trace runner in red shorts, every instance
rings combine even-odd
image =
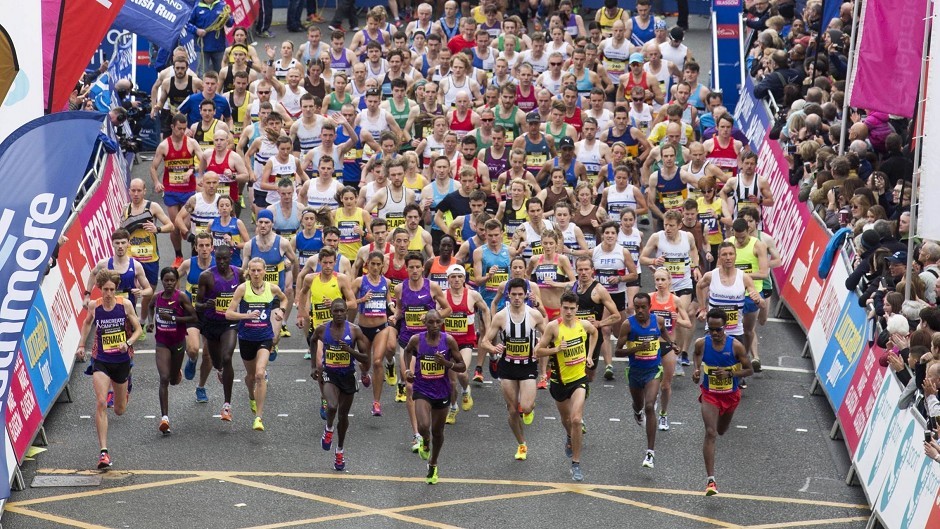
[[[739,380],[743,377],[751,376],[753,372],[750,360],[742,343],[726,336],[724,330],[727,319],[726,313],[720,309],[710,309],[706,316],[706,336],[695,341],[694,352],[694,371],[692,376],[693,382],[698,383],[701,377],[701,393],[700,397],[702,416],[706,431],[703,449],[707,477],[706,496],[711,496],[718,493],[714,470],[716,435],[722,435],[729,429],[734,412],[740,400]],[[705,377],[701,376],[704,371]]]
[[[444,330],[457,341],[461,357],[466,365],[471,365],[473,351],[477,346],[477,332],[485,335],[489,320],[489,312],[486,304],[480,294],[474,290],[467,288],[465,284],[466,274],[464,267],[453,263],[446,271],[449,287],[445,292],[447,301],[452,311],[444,320]],[[474,405],[469,384],[470,379],[466,371],[459,373],[451,371],[452,385],[451,405],[445,424],[455,424],[457,412],[457,400],[458,385],[462,389],[461,406],[464,411],[470,411]]]

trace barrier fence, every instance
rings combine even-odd
[[[18,469],[28,449],[35,440],[44,445],[46,437],[41,424],[61,394],[69,398],[67,386],[75,361],[75,351],[79,342],[81,325],[86,315],[82,302],[86,283],[97,260],[111,256],[110,233],[119,226],[121,213],[128,203],[126,162],[120,154],[109,154],[99,147],[82,186],[87,191],[77,204],[64,234],[68,241],[60,245],[56,265],[51,267],[29,312],[18,347],[7,405],[5,436],[5,455],[9,481],[15,489],[25,486]]]
[[[925,429],[924,419],[913,409],[900,410],[897,405],[902,388],[896,377],[877,361],[885,351],[873,343],[873,326],[856,293],[847,290],[844,284],[853,263],[840,252],[828,278],[820,279],[817,270],[831,235],[807,206],[798,200],[798,189],[789,185],[785,155],[779,143],[766,137],[775,119],[766,104],[753,96],[753,80],[746,75],[735,117],[737,126],[749,137],[751,149],[758,154],[757,174],[768,176],[776,203],[763,211],[763,230],[776,238],[783,265],[772,270],[779,297],[806,333],[807,339],[804,356],[811,356],[815,366],[816,381],[813,387],[823,390],[836,416],[832,436],[841,435],[853,464],[847,482],[856,481],[860,484],[872,508],[872,517],[889,529],[940,527],[940,465],[925,456],[922,446]]]

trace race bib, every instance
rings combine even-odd
[[[317,303],[313,305],[312,312],[312,325],[315,327],[330,320],[332,317],[329,303]]]
[[[101,336],[101,340],[103,352],[110,353],[120,353],[120,345],[126,341],[126,334],[123,328],[109,332],[103,333]]]
[[[487,290],[495,292],[500,284],[505,281],[508,281],[508,272],[497,272],[490,277],[486,282],[486,288]]]
[[[442,378],[445,374],[445,367],[441,364],[433,357],[425,357],[420,359],[421,374],[424,379],[437,379]]]
[[[684,277],[686,270],[686,264],[684,259],[680,260],[671,260],[667,259],[664,264],[667,271],[669,272],[673,279],[680,279]]]
[[[444,320],[444,327],[447,332],[458,334],[466,334],[468,331],[469,325],[467,313],[453,313]]]
[[[704,370],[708,377],[708,389],[714,392],[730,392],[733,387],[733,378],[729,373],[724,376],[720,376],[714,373],[718,368],[713,366],[703,365]],[[729,372],[733,367],[726,367],[725,370]]]
[[[405,312],[405,325],[410,328],[420,328],[424,326],[424,318],[428,311],[425,306],[419,307],[408,307]]]
[[[635,357],[642,359],[654,359],[659,353],[659,339],[653,339],[646,341],[633,343],[636,346],[641,345],[644,347],[635,353]]]
[[[684,203],[685,199],[681,194],[662,194],[662,202],[664,206],[667,210],[678,209],[682,208]]]
[[[324,352],[325,365],[326,367],[335,369],[348,368],[351,363],[351,356],[349,352],[337,349],[334,348],[337,346],[328,346]]]
[[[266,265],[264,276],[264,281],[275,284],[279,283],[280,278],[280,274],[284,269],[283,263],[280,263],[276,265]]]
[[[504,345],[504,354],[507,360],[515,362],[528,361],[531,355],[531,345],[529,340],[525,339],[507,339]]]
[[[215,305],[216,309],[215,311],[217,315],[224,316],[229,306],[233,296],[233,293],[221,293],[215,300]]]

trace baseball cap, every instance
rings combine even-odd
[[[448,267],[447,272],[447,276],[456,275],[465,276],[466,272],[463,266],[457,264],[453,264]]]
[[[559,142],[559,148],[574,148],[574,143],[572,139],[568,136],[564,136]]]
[[[638,52],[636,52],[630,55],[629,60],[630,64],[635,63],[641,63],[641,64],[645,62],[643,54]]]
[[[537,123],[541,121],[538,113],[533,111],[533,112],[528,113],[526,116],[526,122],[529,123]]]
[[[684,38],[684,30],[678,26],[674,26],[670,31],[670,39],[677,42],[681,42]]]
[[[903,251],[897,251],[885,259],[891,264],[906,264],[908,259],[907,252]]]

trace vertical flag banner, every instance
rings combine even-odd
[[[0,188],[17,189],[17,193],[7,193],[0,204],[0,416],[6,417],[8,397],[16,380],[15,369],[21,372],[25,367],[18,361],[18,347],[28,323],[28,315],[38,291],[57,241],[71,212],[76,193],[92,155],[103,118],[102,114],[87,112],[64,112],[45,116],[32,121],[18,129],[0,145]],[[58,145],[58,156],[46,156],[45,150],[47,145]],[[9,484],[2,479],[0,497],[9,497]]]
[[[922,159],[920,166],[920,204],[932,207],[919,207],[917,211],[917,235],[925,239],[940,240],[940,209],[932,206],[940,203],[940,154],[940,100],[936,97],[931,96],[926,98],[920,111],[924,114],[922,120],[923,132],[921,153]],[[940,58],[940,24],[935,19],[931,29],[929,56]],[[940,60],[930,60],[927,67],[925,84],[932,86],[940,82]]]
[[[45,88],[45,112],[56,112],[66,109],[69,101],[69,96],[82,74],[90,58],[98,47],[112,23],[123,6],[125,0],[42,0],[43,70]]]
[[[41,9],[38,3],[25,3],[15,9],[0,9],[0,141],[26,122],[43,115],[43,86],[42,47],[38,46],[36,36],[40,34],[42,29]]]
[[[173,48],[182,30],[188,22],[195,4],[195,0],[153,0],[151,1],[134,1],[126,2],[114,22],[114,28],[129,31],[145,38],[163,48]]]
[[[858,46],[848,85],[849,104],[853,107],[912,117],[916,101],[921,67],[927,0],[867,0],[862,4],[861,21],[858,30]]]

